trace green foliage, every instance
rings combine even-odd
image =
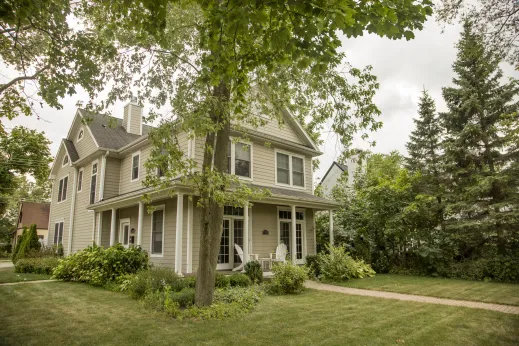
[[[161,291],[162,292],[168,287],[172,288],[175,291],[179,291],[186,287],[184,280],[170,268],[162,267],[150,267],[149,269],[145,269],[138,272],[133,276],[131,277],[127,286],[127,290],[130,296],[135,299],[139,299],[146,295],[149,292]]]
[[[215,278],[215,287],[218,288],[226,288],[230,287],[230,280],[228,276],[221,273],[216,273]]]
[[[122,275],[135,273],[148,267],[148,254],[139,247],[126,248],[120,244],[105,249],[94,244],[78,252],[60,260],[53,273],[54,278],[65,281],[85,282],[95,286],[102,286]]]
[[[317,278],[320,274],[321,273],[320,268],[318,261],[318,256],[316,255],[307,255],[305,259],[305,265],[308,269],[309,274],[311,278],[313,277]]]
[[[229,276],[230,286],[233,287],[246,287],[251,285],[252,283],[251,279],[247,275],[239,273],[236,273]]]
[[[13,261],[16,263],[19,259],[29,257],[30,252],[37,252],[41,249],[41,244],[38,239],[37,232],[37,226],[33,223],[28,230],[24,230],[22,234],[20,241],[20,245],[17,250]]]
[[[268,291],[273,294],[298,294],[304,290],[304,283],[308,278],[308,269],[305,267],[296,265],[289,261],[275,264],[272,269],[274,276],[268,284]]]
[[[320,277],[325,281],[341,281],[353,279],[360,279],[366,277],[371,277],[375,275],[375,272],[368,263],[367,265],[363,260],[354,260],[346,251],[344,246],[332,247],[327,248],[328,252],[319,254],[318,257],[318,263],[321,274]]]
[[[23,227],[22,234],[17,236],[17,240],[16,245],[12,254],[12,258],[13,262],[15,262],[17,257],[17,255],[20,250],[22,243],[22,242],[25,237],[27,233],[28,229],[27,227]]]
[[[249,277],[251,282],[255,284],[260,284],[263,280],[263,270],[261,264],[257,261],[249,261],[244,265],[245,274]]]
[[[165,292],[168,297],[174,302],[178,304],[179,307],[184,308],[188,307],[194,304],[195,298],[195,290],[192,288],[187,287],[178,292],[166,290]],[[167,305],[167,302],[164,304]],[[168,308],[166,305],[166,309]]]
[[[20,273],[50,274],[53,274],[54,269],[58,266],[59,259],[55,257],[38,257],[34,258],[21,258],[16,262],[15,267],[15,272]]]

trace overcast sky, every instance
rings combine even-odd
[[[343,46],[349,62],[355,67],[361,68],[367,65],[373,65],[372,73],[378,77],[380,88],[375,98],[375,102],[381,111],[382,129],[370,135],[370,140],[375,140],[377,144],[371,151],[386,153],[396,149],[405,154],[405,144],[413,127],[413,119],[416,115],[419,95],[425,86],[436,101],[438,112],[447,109],[441,97],[441,87],[451,85],[453,74],[451,66],[456,56],[455,43],[459,40],[460,25],[447,26],[444,31],[432,18],[426,24],[424,30],[416,33],[415,39],[411,41],[400,40],[396,41],[372,35],[354,39],[344,39]],[[61,139],[66,136],[74,116],[77,101],[88,101],[85,92],[63,99],[63,110],[57,110],[47,107],[42,108],[39,113],[44,120],[39,120],[35,117],[20,117],[12,121],[7,121],[5,126],[9,129],[17,125],[22,125],[45,132],[52,142],[51,150],[53,154],[57,152]],[[337,144],[337,137],[323,132],[324,143],[321,149],[324,153],[319,170],[313,174],[316,181],[322,177],[332,162],[340,156],[341,151]],[[508,65],[503,65],[504,75],[519,78],[519,73]],[[122,101],[112,109],[112,114],[122,118],[123,104]],[[356,147],[369,148],[365,142],[358,140],[354,143]]]

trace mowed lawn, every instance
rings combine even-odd
[[[385,274],[378,274],[374,277],[348,281],[336,284],[347,287],[403,293],[445,298],[476,301],[512,305],[519,305],[519,284],[511,284],[488,282],[483,282],[463,280],[426,277]]]
[[[353,296],[329,292],[307,291],[300,295],[293,296],[265,297],[251,313],[240,318],[221,321],[177,321],[162,314],[149,311],[126,295],[80,284],[51,282],[39,284],[7,286],[0,287],[0,345],[248,345],[422,345],[519,345],[519,315],[514,315],[482,310]]]
[[[28,273],[15,273],[13,268],[0,268],[0,284],[4,283],[19,282],[27,281],[44,280],[50,279],[51,275],[36,274]]]

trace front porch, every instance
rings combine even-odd
[[[197,197],[179,190],[175,196],[155,194],[151,204],[152,208],[149,213],[141,200],[141,194],[126,199],[115,198],[97,203],[90,208],[95,211],[93,237],[94,241],[103,246],[110,246],[120,243],[126,246],[140,246],[149,253],[151,262],[157,265],[170,267],[179,273],[188,274],[196,272],[198,264],[200,234],[199,209],[196,205]],[[247,262],[253,259],[263,259],[265,263],[276,250],[277,246],[282,243],[287,246],[290,260],[299,264],[304,264],[306,255],[316,253],[316,243],[314,213],[320,210],[328,210],[331,216],[330,229],[330,237],[333,241],[333,205],[320,205],[319,200],[325,200],[305,193],[309,200],[301,199],[297,202],[288,198],[281,198],[277,196],[260,201],[252,201],[241,207],[225,207],[217,269],[221,271],[230,271],[241,264],[241,259],[236,250],[235,243],[243,250],[243,261]]]

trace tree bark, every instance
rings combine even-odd
[[[212,304],[214,292],[216,266],[218,257],[222,230],[223,214],[223,208],[218,202],[214,200],[209,184],[212,184],[205,173],[211,170],[215,170],[218,172],[225,172],[227,167],[227,154],[230,131],[230,124],[223,111],[220,106],[220,109],[215,110],[211,116],[212,121],[222,125],[220,129],[215,133],[209,133],[206,137],[206,149],[204,153],[203,170],[201,185],[201,198],[206,201],[201,209],[201,227],[199,261],[199,266],[197,272],[195,299],[196,305],[205,306]],[[223,83],[213,89],[213,96],[217,97],[222,103],[226,103],[229,99],[229,90],[226,84]],[[219,186],[218,189],[224,190],[226,186]],[[208,146],[213,147],[213,151],[207,150]]]

